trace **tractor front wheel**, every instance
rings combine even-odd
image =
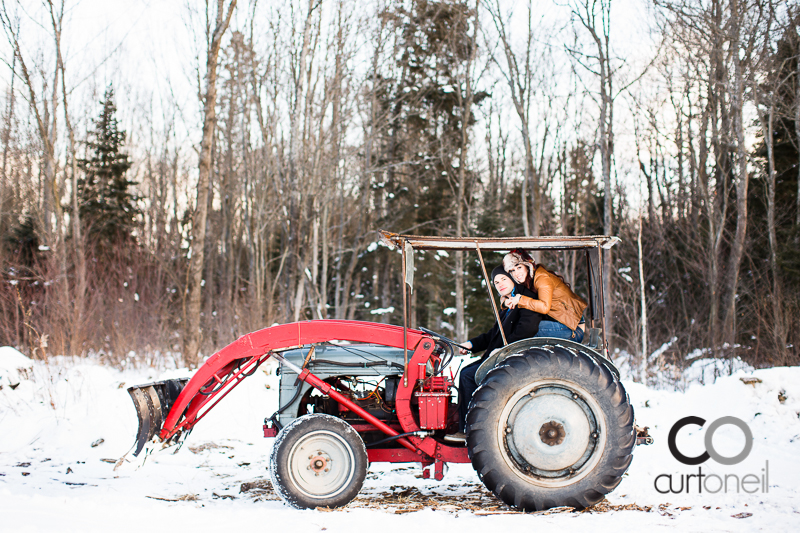
[[[298,418],[281,430],[275,441],[270,459],[270,468],[273,487],[283,500],[294,507],[301,509],[321,507],[334,508],[344,506],[354,499],[362,487],[368,467],[368,459],[363,441],[357,432],[347,423],[333,416],[322,414],[312,414]]]

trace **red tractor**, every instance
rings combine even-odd
[[[536,338],[511,343],[486,358],[475,377],[480,384],[469,406],[466,444],[448,444],[443,437],[458,430],[458,405],[453,396],[453,375],[448,368],[458,343],[430,330],[356,321],[316,320],[273,326],[243,336],[210,357],[190,380],[169,380],[129,388],[140,421],[135,456],[151,441],[166,446],[181,442],[210,409],[270,357],[280,362],[279,410],[264,420],[264,437],[276,437],[269,462],[274,488],[287,503],[299,508],[336,507],[347,505],[360,491],[370,462],[415,462],[423,465],[423,477],[443,478],[445,463],[471,463],[483,482],[503,502],[527,512],[561,506],[584,508],[597,502],[618,485],[631,462],[637,439],[633,410],[616,368],[606,356],[600,249],[615,244],[616,237],[548,237],[500,239],[419,237],[382,232],[383,240],[403,251],[404,323],[407,319],[407,292],[413,278],[413,250],[475,250],[483,266],[482,251],[504,251],[516,248],[535,250],[579,250],[585,255],[589,284],[588,326],[584,345],[562,339]],[[485,282],[497,316],[489,279]],[[649,443],[649,437],[640,437],[638,443]]]

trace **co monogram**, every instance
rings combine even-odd
[[[710,458],[723,465],[734,465],[743,461],[751,452],[753,445],[753,435],[748,425],[740,419],[732,416],[728,416],[717,419],[708,426],[704,441],[706,451],[701,455],[694,457],[688,457],[679,451],[676,444],[676,438],[679,430],[688,425],[704,426],[707,420],[696,416],[688,416],[675,423],[670,431],[668,438],[669,450],[676,459],[685,465],[698,465],[705,462]],[[745,437],[745,445],[743,450],[737,455],[733,457],[726,457],[718,453],[713,446],[713,436],[719,428],[727,424],[734,425],[742,431]]]

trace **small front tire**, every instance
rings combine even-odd
[[[368,467],[367,453],[362,438],[350,425],[338,418],[323,414],[312,414],[298,418],[282,429],[276,438],[270,458],[270,469],[273,487],[283,500],[294,507],[301,509],[324,507],[332,508],[345,506],[356,497],[363,484]]]

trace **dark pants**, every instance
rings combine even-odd
[[[483,359],[480,359],[472,363],[461,369],[459,380],[459,412],[460,416],[459,427],[460,431],[466,433],[466,419],[471,399],[478,386],[475,379],[475,375]]]

